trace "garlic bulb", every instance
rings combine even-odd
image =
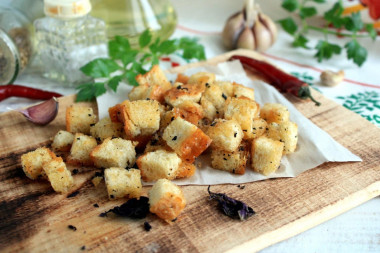
[[[223,43],[229,49],[242,48],[254,50],[262,52],[268,49],[277,40],[277,29],[275,24],[269,17],[262,13],[258,5],[254,5],[254,0],[247,0],[243,11],[234,14],[227,20],[222,33]]]

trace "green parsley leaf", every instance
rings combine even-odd
[[[317,14],[317,9],[314,7],[302,7],[300,10],[299,14],[302,19],[306,18],[311,17]]]
[[[295,37],[295,39],[292,44],[292,46],[297,47],[301,47],[306,49],[310,49],[309,48],[307,45],[307,44],[309,40],[305,37],[302,35],[298,35],[300,36]]]
[[[134,62],[131,69],[132,69],[136,72],[140,74],[145,74],[147,71],[143,68],[142,63]]]
[[[356,12],[358,13],[351,13],[353,14],[345,19],[347,20],[344,25],[347,30],[355,32],[361,30],[364,26],[363,22],[361,18],[360,12]]]
[[[163,42],[158,46],[157,51],[165,55],[167,55],[171,54],[177,50],[176,41],[177,40],[167,40]]]
[[[318,62],[320,62],[324,59],[329,59],[335,54],[339,55],[341,51],[341,47],[339,45],[328,43],[328,42],[323,40],[319,40],[317,45],[316,45],[315,49],[317,49],[317,52],[315,56],[316,57],[318,58]]]
[[[117,90],[117,88],[119,84],[123,77],[120,75],[118,75],[113,77],[109,80],[108,84],[108,88],[109,86],[115,93]]]
[[[76,97],[76,102],[85,101],[90,101],[94,99],[94,98],[103,94],[107,91],[106,90],[104,86],[104,83],[86,83],[88,84],[83,84],[77,87],[76,89],[79,90]]]
[[[342,20],[341,16],[344,10],[342,3],[339,1],[335,3],[331,9],[326,12],[325,11],[324,18],[325,20],[333,24],[335,26],[333,27],[339,28],[344,24],[344,20]]]
[[[139,85],[136,80],[137,79],[135,79],[138,74],[138,72],[137,74],[134,70],[130,70],[126,72],[124,76],[130,85],[134,86],[138,86]]]
[[[283,19],[278,21],[283,29],[288,33],[292,35],[294,35],[298,28],[297,24],[295,22],[292,18],[288,17],[290,18]]]
[[[143,48],[150,44],[152,37],[152,36],[149,30],[148,29],[146,30],[140,35],[139,40],[139,44],[140,48]]]
[[[285,9],[290,12],[292,12],[298,9],[299,4],[297,0],[284,0],[281,6]]]
[[[377,32],[373,25],[374,24],[366,24],[365,27],[366,30],[372,39],[372,40],[376,40],[377,34]]]
[[[327,1],[325,0],[312,0],[313,2],[320,3],[324,3]]]
[[[102,58],[98,58],[88,63],[79,69],[86,75],[95,78],[105,77],[109,77],[111,73],[112,73],[119,69],[120,68],[118,64],[114,61],[111,59]]]
[[[130,44],[128,40],[125,38],[120,36],[116,36],[114,40],[109,41],[108,45],[109,53],[110,57],[113,59],[122,59],[123,55],[131,50]]]
[[[154,54],[158,52],[159,45],[160,43],[160,39],[158,38],[153,42],[155,43],[153,43],[149,46],[149,50]]]
[[[136,57],[138,53],[138,51],[136,50],[131,50],[127,52],[126,52],[122,55],[120,59],[125,67],[130,63],[134,62]]]
[[[353,40],[349,42],[344,46],[346,48],[347,52],[347,58],[349,59],[353,59],[353,62],[359,66],[360,67],[365,61],[367,57],[367,50],[359,44],[356,40]]]

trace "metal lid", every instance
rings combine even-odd
[[[11,38],[0,28],[0,85],[3,85],[11,83],[15,80],[19,72],[20,64],[20,56],[16,46]]]
[[[87,14],[91,11],[91,4],[89,0],[44,0],[44,11],[47,16],[58,18],[66,19],[70,19],[79,17],[83,16]]]

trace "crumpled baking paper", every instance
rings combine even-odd
[[[326,162],[344,162],[361,161],[360,157],[356,156],[347,149],[337,142],[328,134],[314,124],[304,116],[281,94],[273,87],[261,81],[253,81],[247,77],[241,64],[237,61],[220,63],[216,66],[207,66],[199,68],[188,69],[184,74],[189,75],[202,71],[211,72],[216,74],[216,79],[223,81],[233,81],[255,89],[255,99],[261,106],[265,103],[279,103],[284,105],[290,110],[290,120],[294,122],[298,125],[298,142],[296,150],[294,153],[283,156],[279,169],[274,173],[268,176],[264,176],[258,173],[254,172],[248,164],[244,175],[236,175],[228,172],[212,169],[209,154],[204,154],[197,158],[195,163],[197,170],[192,178],[175,180],[175,183],[181,185],[203,185],[226,184],[241,184],[270,178],[289,177],[294,177],[305,171],[316,167]],[[108,116],[108,108],[127,99],[127,95],[132,88],[128,85],[120,84],[117,93],[109,91],[97,99],[100,119]],[[169,75],[168,78],[173,81],[176,75]]]

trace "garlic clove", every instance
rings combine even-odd
[[[343,81],[344,77],[344,71],[342,70],[335,72],[328,70],[326,70],[322,72],[320,76],[321,84],[325,86],[332,87],[337,85]]]
[[[269,32],[270,30],[272,40],[271,41],[271,46],[277,39],[277,34],[278,34],[276,25],[275,24],[272,20],[271,18],[270,18],[266,15],[262,13],[259,14],[259,19],[262,24],[266,27]]]
[[[272,44],[272,36],[270,32],[262,23],[257,20],[254,25],[252,29],[254,36],[256,44],[256,51],[261,52],[263,52],[269,48]]]
[[[45,125],[49,123],[54,120],[57,115],[58,111],[58,103],[57,99],[54,97],[42,103],[27,108],[18,110],[17,111],[21,113],[30,121],[36,124],[41,125]]]
[[[237,48],[243,48],[247,49],[254,50],[256,49],[256,45],[254,35],[252,30],[248,27],[246,27],[242,32],[239,37],[237,43]]]
[[[239,35],[244,28],[244,16],[242,12],[238,12],[230,17],[227,21],[222,33],[223,44],[229,49],[233,49],[236,45],[235,45]]]

